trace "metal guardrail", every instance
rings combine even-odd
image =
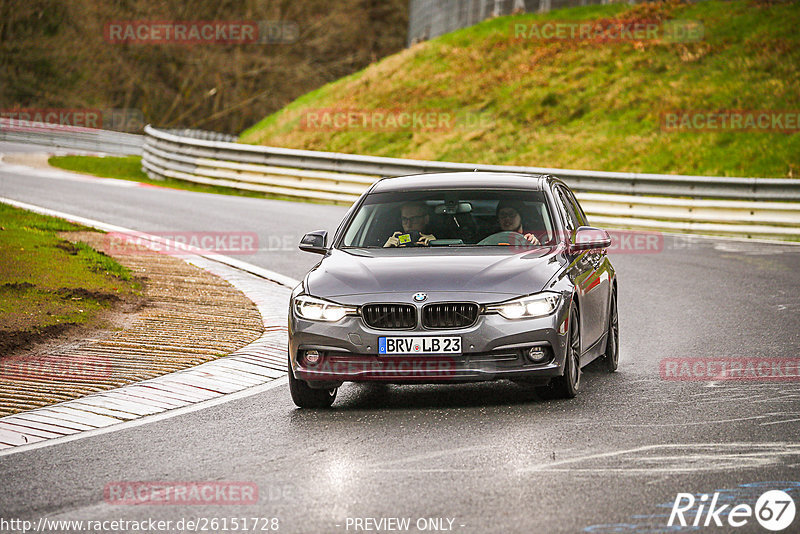
[[[593,222],[599,225],[693,233],[700,233],[800,240],[800,180],[689,176],[569,170],[531,167],[466,164],[366,156],[250,145],[182,136],[147,125],[145,129],[146,139],[143,151],[142,167],[151,178],[170,178],[297,198],[325,201],[349,205],[379,177],[435,172],[466,171],[512,172],[531,174],[550,174],[560,177],[574,189]]]
[[[141,135],[97,129],[70,127],[38,122],[27,122],[0,118],[0,141],[73,149],[114,154],[131,155],[141,155],[145,137]]]
[[[145,153],[147,158],[147,147],[165,150],[164,154],[189,157],[201,167],[217,160],[221,161],[372,176],[393,176],[437,172],[468,171],[508,172],[532,174],[551,174],[563,179],[575,190],[621,194],[677,196],[699,198],[800,201],[800,180],[786,179],[694,176],[574,170],[517,166],[470,164],[378,157],[291,149],[202,140],[177,136],[148,126],[144,127],[146,136]]]
[[[237,141],[237,136],[223,133],[197,129],[191,129],[187,128],[181,129],[165,129],[161,128],[160,131],[183,137],[187,137],[212,141],[216,141],[229,142],[233,143]]]
[[[595,4],[609,4],[612,0],[451,0],[447,1],[437,0],[409,0],[409,18],[407,43],[409,46],[417,42],[427,40],[452,31],[474,25],[488,18],[509,15],[516,13],[542,13],[557,9]],[[630,4],[654,0],[625,0]]]

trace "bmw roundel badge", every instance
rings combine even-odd
[[[416,302],[422,302],[426,300],[427,298],[427,294],[425,293],[420,292],[413,295],[413,300]]]

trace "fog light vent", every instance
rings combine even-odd
[[[534,346],[529,349],[526,353],[527,359],[531,362],[537,364],[545,363],[551,359],[550,352],[549,348],[544,346]]]
[[[322,357],[319,351],[315,350],[309,350],[304,352],[304,359],[307,365],[312,365],[310,366],[317,365],[321,361]]]

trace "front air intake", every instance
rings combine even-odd
[[[362,307],[362,316],[367,325],[373,328],[378,329],[394,330],[401,329],[413,329],[416,325],[416,309],[413,305],[395,304],[369,304]]]
[[[477,320],[479,309],[478,305],[473,303],[437,303],[426,305],[423,309],[423,327],[435,329],[462,328],[472,326]]]

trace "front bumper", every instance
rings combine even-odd
[[[497,314],[480,315],[474,326],[458,329],[426,329],[421,327],[411,330],[379,330],[368,327],[359,316],[348,316],[336,323],[315,322],[302,319],[291,313],[289,319],[289,349],[291,369],[296,378],[307,382],[313,387],[331,387],[345,382],[434,383],[468,382],[504,379],[544,381],[563,374],[566,344],[566,328],[569,303],[562,299],[558,309],[550,316],[533,319],[508,320]],[[460,336],[462,340],[462,353],[458,355],[378,355],[378,339],[382,336]],[[542,363],[533,363],[524,355],[533,346],[543,347],[550,353],[550,359]],[[318,350],[322,356],[321,361],[313,365],[306,362],[302,355],[307,350]]]

